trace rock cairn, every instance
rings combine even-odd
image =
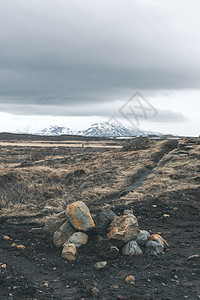
[[[140,137],[133,138],[128,140],[124,143],[122,148],[121,151],[132,151],[143,150],[148,148],[154,143],[151,140],[146,137],[144,137],[140,136]]]
[[[137,219],[130,210],[125,210],[123,215],[118,216],[109,208],[105,208],[99,211],[93,218],[86,204],[81,201],[76,202],[68,205],[65,211],[61,213],[49,218],[45,225],[43,230],[47,238],[57,247],[63,247],[61,257],[69,261],[76,260],[78,253],[77,248],[88,243],[89,234],[92,230],[96,236],[95,241],[96,239],[97,248],[101,250],[105,258],[114,258],[119,256],[120,254],[133,256],[141,255],[145,252],[152,255],[157,255],[169,247],[168,243],[158,234],[151,234],[145,230],[140,230]],[[105,267],[105,262],[103,262],[103,266]]]

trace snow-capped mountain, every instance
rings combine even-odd
[[[80,130],[78,130],[74,131],[67,127],[57,126],[51,126],[38,131],[34,130],[29,127],[22,131],[16,131],[16,133],[20,133],[33,134],[49,136],[70,135],[76,135],[92,137],[113,137],[111,138],[118,137],[127,137],[138,136],[143,135],[141,136],[156,135],[160,136],[163,134],[147,131],[143,131],[135,129],[131,129],[120,125],[116,123],[106,122],[101,122],[99,123],[95,123],[90,126],[87,128]]]
[[[117,124],[118,123],[102,122],[100,123],[95,123],[90,126],[90,127],[83,130],[77,131],[77,133],[78,135],[94,137],[120,137],[137,136],[142,134],[142,132],[138,130],[132,129],[127,128]]]
[[[50,136],[67,135],[73,135],[74,133],[70,128],[59,126],[49,126],[49,127],[41,129],[42,130],[37,130],[33,128],[29,127],[26,128],[22,130],[17,130],[13,133],[26,134],[30,134],[41,135]]]
[[[63,135],[73,135],[73,131],[70,128],[57,126],[51,126],[47,128],[45,128],[37,132],[37,134],[42,135],[52,136]]]

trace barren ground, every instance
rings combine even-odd
[[[0,294],[3,299],[154,299],[200,299],[199,277],[200,273],[200,260],[187,258],[192,255],[200,254],[200,222],[199,218],[200,204],[200,139],[180,139],[177,143],[170,143],[166,141],[154,141],[149,149],[136,151],[123,152],[118,148],[105,148],[105,142],[97,147],[89,147],[82,153],[80,148],[54,145],[50,148],[44,146],[32,145],[33,153],[33,162],[29,161],[31,147],[26,144],[22,147],[12,143],[0,146],[0,220],[1,224],[0,239],[0,264],[6,264],[6,269],[1,268],[0,277]],[[81,199],[88,205],[93,214],[105,204],[109,204],[116,213],[122,213],[124,208],[132,208],[139,222],[140,228],[156,233],[160,232],[170,245],[170,250],[157,257],[144,255],[140,257],[125,257],[121,256],[117,259],[108,260],[108,268],[101,272],[94,269],[94,263],[101,260],[101,250],[95,248],[94,238],[91,234],[88,244],[80,249],[77,261],[73,263],[67,262],[60,258],[61,249],[56,248],[44,238],[41,229],[45,220],[51,215],[64,209],[67,204]],[[125,278],[131,274],[136,277],[136,285],[132,286],[125,284]],[[10,247],[13,241],[27,246],[23,251]],[[3,235],[8,235],[12,240],[3,240]],[[94,286],[100,291],[94,294]],[[48,287],[43,286],[48,281]],[[169,217],[162,216],[167,213]]]

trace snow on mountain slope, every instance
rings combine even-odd
[[[69,128],[65,127],[54,126],[50,126],[50,127],[42,129],[42,130],[37,132],[37,134],[42,135],[56,136],[59,135],[73,135],[73,131]]]
[[[120,137],[137,136],[143,133],[140,132],[142,131],[134,130],[135,129],[132,130],[128,128],[121,126],[115,123],[103,122],[99,123],[95,123],[90,126],[90,127],[83,130],[78,131],[77,133],[78,135],[96,137]]]
[[[42,130],[36,130],[30,127],[28,127],[22,130],[17,130],[13,133],[26,134],[30,134],[43,135],[50,136],[67,135],[73,135],[74,133],[70,128],[58,126],[49,126],[49,127],[41,129]]]
[[[116,123],[105,122],[101,122],[99,123],[95,123],[86,129],[74,131],[67,127],[57,126],[51,126],[47,128],[37,131],[34,130],[29,127],[22,131],[16,131],[16,133],[24,133],[42,135],[50,136],[67,135],[78,135],[92,137],[125,137],[138,136],[142,135],[142,136],[155,134],[159,136],[163,135],[161,134],[148,131],[143,131],[124,127]]]

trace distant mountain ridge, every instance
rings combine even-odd
[[[115,123],[103,122],[99,123],[95,123],[90,126],[90,127],[83,130],[77,131],[77,133],[78,135],[94,137],[124,137],[133,136],[144,135],[144,132],[142,135],[142,131],[137,130],[124,127]]]
[[[50,126],[39,131],[35,131],[30,128],[28,128],[23,131],[15,131],[18,133],[35,134],[44,136],[49,136],[70,135],[76,135],[90,137],[124,137],[139,136],[143,136],[154,135],[161,136],[162,134],[149,131],[144,131],[135,129],[131,129],[120,125],[116,123],[105,122],[101,122],[99,123],[95,123],[90,126],[87,128],[80,130],[71,130],[71,129],[67,127],[57,126]]]
[[[73,135],[74,133],[70,128],[58,126],[50,126],[50,127],[42,129],[41,131],[37,132],[37,134],[42,135],[49,135],[51,136],[56,135],[54,136],[59,135]]]

